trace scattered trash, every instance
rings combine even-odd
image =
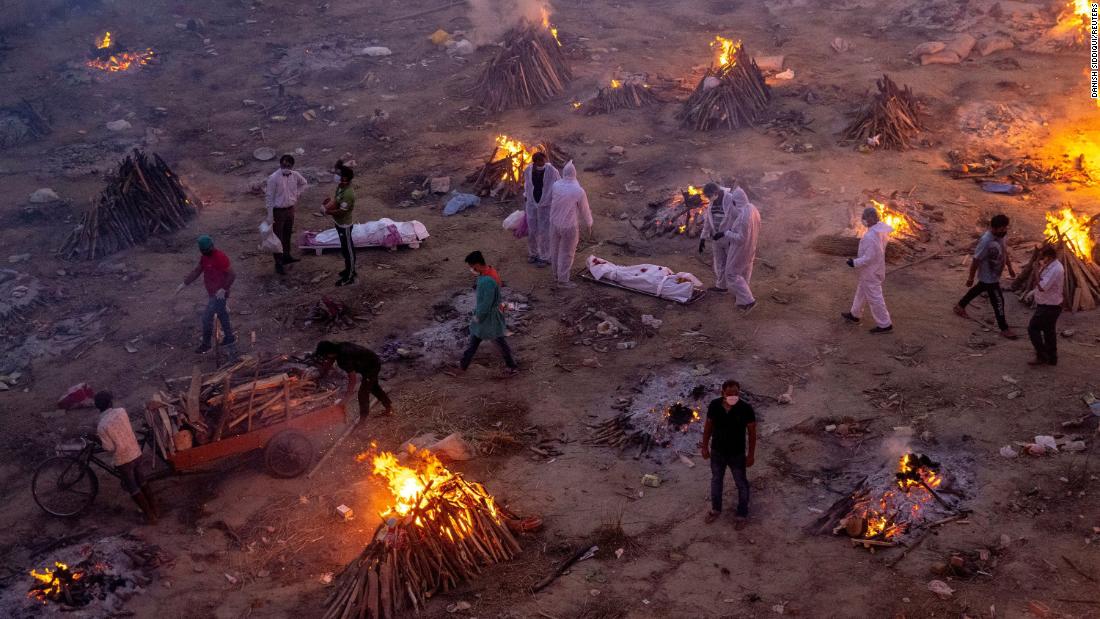
[[[690,468],[695,468],[695,463],[689,458],[683,454],[677,454],[680,461]]]
[[[1071,329],[1066,329],[1061,332],[1061,336],[1068,339],[1068,338],[1072,338],[1075,334],[1075,330]]]
[[[80,383],[71,387],[57,402],[57,407],[64,410],[70,410],[92,405],[92,399],[95,393],[91,386],[87,383]]]
[[[276,152],[273,148],[267,147],[259,147],[253,151],[253,157],[259,161],[269,161],[275,158]]]
[[[1024,188],[1020,185],[1009,183],[986,181],[980,184],[980,186],[983,191],[994,193],[1010,195],[1017,195],[1024,192]]]
[[[614,553],[617,559],[621,559],[621,558],[625,551],[623,548],[617,548]]]
[[[644,474],[641,480],[642,485],[650,487],[658,487],[661,485],[662,481],[657,475],[653,474]]]
[[[1017,384],[1018,380],[1008,375],[1004,375],[1000,378],[1005,382],[1011,384]]]
[[[642,191],[644,187],[632,180],[627,182],[624,186],[625,190],[630,193],[638,193]]]
[[[625,149],[621,146],[612,146],[607,149],[607,154],[614,156],[621,156],[625,154]]]
[[[432,193],[441,194],[448,193],[451,189],[451,178],[447,175],[442,177],[434,177],[429,180],[429,188]]]
[[[465,601],[461,601],[451,604],[446,607],[447,612],[452,614],[457,612],[469,610],[472,608],[471,604]]]
[[[787,390],[783,393],[778,396],[777,400],[779,404],[791,404],[793,401],[793,384],[789,384]]]
[[[1086,447],[1086,442],[1082,440],[1078,440],[1074,441],[1069,441],[1062,445],[1062,450],[1066,452],[1080,452],[1085,451]]]
[[[35,204],[41,204],[55,202],[60,200],[59,196],[52,188],[40,188],[31,193],[29,197],[29,202]]]
[[[659,329],[663,323],[663,320],[655,318],[654,316],[647,314],[643,314],[641,317],[641,322],[644,326],[649,327],[655,330]]]
[[[123,131],[132,128],[132,124],[125,120],[119,119],[121,120],[111,121],[106,124],[106,128],[111,131]]]
[[[452,38],[451,34],[442,29],[438,29],[428,37],[433,44],[439,46],[443,46],[450,41]]]
[[[124,348],[127,352],[128,353],[132,354],[138,352],[138,348],[132,344],[128,342],[124,344]]]
[[[637,346],[637,342],[632,340],[624,341],[616,344],[616,348],[619,350],[628,350],[633,349]]]
[[[343,521],[347,522],[352,520],[354,516],[353,510],[349,507],[341,503],[336,509],[337,513]]]
[[[234,585],[238,584],[239,580],[239,579],[228,573],[224,573],[224,575],[225,579],[230,583],[228,584]]]
[[[931,580],[928,584],[928,589],[943,599],[950,598],[954,592],[946,583],[940,580]]]
[[[1018,452],[1010,446],[1007,445],[1000,448],[999,452],[1002,457],[1010,459],[1018,457]]]
[[[321,583],[325,584],[329,584],[333,581],[334,575],[332,572],[325,572],[320,575],[319,579]]]
[[[712,371],[703,364],[698,364],[693,368],[692,374],[696,376],[702,376],[709,375]]]
[[[773,77],[773,79],[780,80],[792,80],[795,75],[793,69],[788,68],[784,71],[777,73]]]
[[[481,198],[475,195],[452,191],[452,196],[445,206],[443,212],[443,216],[451,216],[461,212],[469,208],[480,204]]]
[[[830,45],[834,52],[839,53],[843,53],[851,50],[852,46],[849,41],[841,37],[835,37]]]
[[[829,424],[825,426],[824,430],[827,432],[833,432],[837,430],[837,425],[835,424]]]
[[[389,48],[381,46],[368,46],[357,52],[357,55],[363,55],[371,57],[382,57],[391,55],[392,51]]]
[[[1034,438],[1035,444],[1051,451],[1058,451],[1056,439],[1052,436],[1048,435],[1039,435]]]

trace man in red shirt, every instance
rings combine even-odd
[[[235,280],[235,274],[231,267],[230,260],[224,252],[214,248],[214,243],[210,235],[203,235],[198,238],[198,246],[201,253],[199,263],[194,270],[190,272],[176,290],[177,294],[201,275],[209,297],[208,303],[202,316],[203,338],[197,353],[202,354],[211,350],[211,345],[215,315],[219,321],[224,335],[222,345],[230,346],[236,343],[236,338],[231,328],[227,306],[230,288]]]

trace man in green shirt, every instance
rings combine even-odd
[[[341,243],[341,251],[345,264],[345,269],[339,273],[340,277],[335,286],[344,286],[354,283],[356,278],[355,263],[355,250],[352,235],[352,230],[354,222],[353,213],[355,205],[355,194],[350,185],[351,181],[354,177],[353,171],[343,164],[342,160],[338,160],[334,167],[334,179],[338,184],[333,198],[326,198],[324,205],[324,212],[332,217]]]
[[[474,251],[467,256],[465,260],[471,271],[477,277],[476,292],[476,303],[470,329],[471,336],[468,347],[463,355],[460,367],[464,371],[468,368],[482,340],[492,339],[501,351],[507,368],[506,375],[511,376],[518,373],[518,368],[505,337],[505,323],[501,305],[500,276],[494,268],[487,265],[481,251]]]

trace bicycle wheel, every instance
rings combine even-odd
[[[89,465],[74,457],[68,456],[55,456],[44,461],[37,467],[32,480],[32,494],[37,505],[48,514],[61,517],[73,517],[84,511],[94,500],[98,492],[98,479]]]

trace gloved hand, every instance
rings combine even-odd
[[[854,268],[854,260],[851,258],[850,258],[846,260],[847,267],[848,266]]]
[[[173,294],[177,295],[185,288],[186,284],[184,283],[180,283],[175,290]]]
[[[224,288],[220,288],[222,289],[218,289],[215,293],[215,298],[220,299],[218,300],[223,300],[226,298],[227,292]]]
[[[698,247],[698,251],[701,255],[704,251],[705,245],[705,238],[700,238],[700,239]]]
[[[724,237],[726,233],[722,232],[717,232],[712,236],[712,240],[717,241]]]

